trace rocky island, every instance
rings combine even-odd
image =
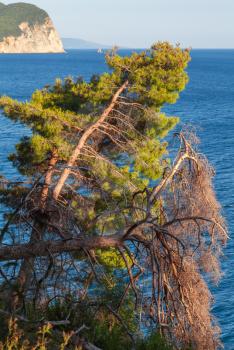
[[[7,5],[0,3],[0,53],[63,53],[64,51],[62,42],[58,33],[55,28],[51,19],[47,13],[43,10],[34,5],[23,3],[18,3]]]

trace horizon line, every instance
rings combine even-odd
[[[120,49],[127,49],[147,50],[151,47],[138,47],[122,45],[114,44],[103,44],[96,42],[92,40],[86,39],[77,38],[73,37],[67,37],[61,36],[61,39],[79,40],[87,42],[93,44],[100,45],[100,48],[105,49],[110,49],[116,47],[117,47]],[[187,47],[180,47],[183,49],[199,50],[234,50],[234,47],[192,47],[191,45]],[[78,50],[95,50],[95,48],[87,48],[81,49],[83,48],[76,49]],[[164,40],[167,41],[169,40]]]

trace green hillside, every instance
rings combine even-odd
[[[0,42],[4,37],[11,36],[21,36],[21,31],[18,26],[23,22],[27,22],[31,25],[38,23],[43,23],[48,16],[48,14],[43,10],[34,5],[23,3],[18,3],[7,5],[0,3]]]

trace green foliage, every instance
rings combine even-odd
[[[185,69],[190,59],[189,52],[165,43],[157,43],[149,51],[134,53],[128,57],[121,57],[112,51],[107,54],[106,59],[110,71],[99,76],[95,74],[88,83],[81,78],[75,80],[69,77],[62,81],[58,78],[54,85],[35,92],[29,102],[22,103],[4,96],[0,97],[0,107],[4,108],[5,115],[13,121],[22,123],[31,129],[31,136],[22,138],[15,151],[9,158],[20,173],[28,178],[32,183],[41,185],[49,166],[49,162],[56,153],[57,164],[51,176],[50,191],[54,188],[63,169],[67,167],[68,160],[85,132],[98,121],[110,103],[116,91],[128,81],[127,87],[120,96],[113,112],[90,136],[86,142],[75,163],[62,194],[65,213],[71,209],[74,221],[81,232],[92,237],[122,232],[127,227],[141,218],[142,213],[130,207],[134,199],[134,204],[137,208],[142,207],[141,196],[134,196],[135,191],[142,191],[154,181],[159,180],[169,164],[167,149],[167,144],[164,139],[178,122],[178,118],[166,115],[160,111],[165,103],[174,103],[188,80]],[[99,309],[78,308],[71,325],[76,327],[84,323],[92,330],[87,333],[91,342],[104,349],[113,350],[130,349],[131,343],[122,324],[104,306],[108,304],[115,310],[129,283],[126,263],[132,265],[131,257],[125,252],[125,258],[115,249],[90,251],[90,257],[95,268],[100,272],[99,285],[95,285],[95,301],[99,305]],[[22,196],[31,191],[30,185],[17,185],[12,184],[0,190],[0,199],[13,211],[22,201]],[[130,292],[119,312],[127,326],[134,333],[137,329],[137,319]],[[49,319],[62,319],[67,316],[64,306],[55,303],[49,310]],[[157,349],[166,349],[155,335],[146,342],[139,344],[140,349],[152,349],[155,343],[161,344]],[[88,296],[93,295],[90,291],[94,286],[94,272],[83,277],[82,284],[87,284]],[[75,253],[73,257],[89,270],[88,259],[84,253]],[[57,222],[50,224],[48,232],[51,238],[54,232],[58,238]],[[60,212],[57,219],[72,229],[69,215],[61,219]],[[53,216],[57,203],[48,212],[51,220],[57,221]],[[158,215],[160,221],[160,203],[156,203],[153,209]],[[29,219],[33,227],[33,211],[30,207]],[[31,203],[37,205],[39,189]]]
[[[42,319],[42,313],[33,311],[28,304],[26,315],[30,322],[23,322],[13,319],[7,320],[7,318],[0,320],[0,349],[5,350],[12,349],[20,349],[24,350],[39,349],[47,350],[60,349],[75,349],[72,336],[74,330],[80,329],[80,327],[85,326],[79,336],[86,339],[91,343],[104,350],[131,350],[133,346],[132,340],[125,330],[134,335],[136,350],[170,350],[172,349],[160,335],[156,332],[147,337],[143,338],[137,327],[137,320],[133,306],[133,299],[130,295],[120,308],[121,323],[114,314],[110,313],[106,307],[108,304],[113,310],[120,303],[122,292],[121,287],[116,287],[105,292],[100,296],[99,301],[94,307],[90,299],[90,304],[86,302],[75,303],[72,296],[67,295],[65,299],[52,302],[43,317],[49,320],[57,321],[65,320],[69,313],[69,318],[70,324],[57,326],[51,326],[50,322],[39,327],[35,320]],[[6,347],[7,343],[14,345],[11,349]]]
[[[137,350],[172,350],[172,347],[168,345],[159,333],[153,333],[147,338],[146,338],[138,343]]]
[[[4,96],[0,97],[0,107],[4,108],[5,115],[14,121],[20,122],[30,128],[32,132],[31,137],[24,137],[16,147],[16,151],[8,157],[21,174],[36,180],[45,173],[52,154],[56,152],[60,168],[65,166],[72,152],[76,146],[80,135],[93,123],[99,119],[102,112],[109,104],[111,99],[118,88],[128,79],[129,85],[122,95],[123,101],[130,101],[134,106],[138,106],[131,115],[127,107],[117,106],[119,110],[118,121],[125,112],[130,116],[121,127],[120,145],[113,142],[113,138],[97,132],[87,143],[88,148],[94,144],[93,151],[100,149],[98,157],[86,150],[82,153],[77,164],[77,170],[82,177],[88,180],[83,182],[72,180],[73,190],[79,193],[79,200],[74,198],[71,204],[80,226],[86,233],[91,235],[110,234],[125,226],[127,218],[131,217],[135,221],[135,216],[124,208],[132,198],[132,194],[136,189],[142,190],[161,177],[169,162],[167,158],[167,143],[163,140],[178,122],[178,118],[167,116],[160,111],[165,103],[174,103],[189,79],[185,70],[190,58],[189,51],[174,47],[168,43],[159,42],[146,52],[134,53],[128,57],[122,57],[112,51],[107,54],[106,60],[111,72],[100,75],[94,75],[88,83],[81,78],[75,80],[69,77],[63,81],[57,79],[54,85],[35,92],[32,97],[31,101],[23,103]],[[0,193],[3,201],[13,207],[12,203],[22,199],[22,195],[28,187],[21,191],[13,186]],[[112,267],[116,264],[122,266],[121,259],[117,258],[114,251],[100,252],[98,257],[102,264]],[[123,212],[116,214],[111,213],[118,203],[118,208],[123,208]],[[109,122],[110,134],[117,124]],[[92,187],[86,183],[93,183]],[[29,6],[32,12],[34,8]]]
[[[12,36],[21,36],[21,31],[19,27],[20,23],[27,22],[31,26],[37,23],[44,23],[46,18],[48,18],[48,14],[44,10],[40,9],[34,5],[23,3],[19,3],[7,5],[0,3],[0,41],[5,37]]]
[[[96,253],[97,258],[100,263],[105,266],[109,269],[121,269],[126,268],[126,264],[125,263],[119,252],[114,248],[109,248],[111,249],[101,250],[97,250]],[[129,257],[127,257],[127,258],[130,264],[131,261]]]
[[[179,96],[179,92],[183,90],[188,79],[185,69],[189,60],[189,54],[188,50],[182,51],[179,46],[175,48],[165,41],[152,46],[152,50],[150,55],[146,52],[139,54],[136,53],[128,57],[123,58],[117,55],[109,55],[107,58],[108,65],[117,71],[121,71],[125,66],[130,71],[129,78],[132,83],[131,92],[137,95],[137,100],[142,103],[159,110],[166,103],[175,103]]]
[[[0,350],[52,350],[56,349],[65,350],[83,349],[74,343],[74,332],[69,330],[53,329],[52,325],[48,323],[36,329],[35,327],[21,323],[15,319],[10,319],[4,337],[0,342]],[[89,327],[85,328],[80,335],[81,339],[84,337],[94,344],[104,350],[132,350],[132,343],[126,336],[118,325],[109,323],[109,320],[101,321],[91,325],[94,327],[91,331]],[[172,348],[166,344],[165,340],[157,333],[156,333],[145,339],[138,339],[135,346],[135,350],[172,350]]]
[[[95,222],[95,231],[92,225],[92,221],[105,210],[112,210],[123,197],[125,206],[135,188],[143,189],[152,182],[160,178],[168,165],[167,154],[167,144],[163,139],[177,124],[179,118],[167,116],[159,110],[166,103],[174,103],[187,82],[188,78],[185,69],[190,58],[189,51],[174,47],[167,43],[158,43],[153,46],[151,50],[139,53],[134,53],[128,57],[121,57],[113,51],[107,54],[106,59],[111,71],[100,75],[94,75],[88,83],[81,78],[73,80],[70,76],[63,81],[57,79],[54,86],[48,87],[34,93],[30,102],[22,103],[3,96],[0,100],[0,106],[4,108],[5,115],[15,121],[19,121],[29,127],[32,131],[32,136],[23,139],[16,147],[16,152],[9,158],[23,175],[37,177],[45,171],[52,153],[56,151],[61,166],[65,164],[77,143],[77,137],[100,117],[100,113],[107,107],[114,93],[127,78],[129,82],[129,88],[125,92],[122,97],[143,108],[135,111],[131,122],[133,127],[125,126],[122,131],[122,142],[124,150],[105,135],[96,135],[96,147],[101,150],[99,158],[84,152],[79,161],[79,170],[83,176],[92,176],[102,188],[101,192],[94,190],[85,190],[85,183],[80,193],[84,200],[89,196],[89,205],[82,206],[73,202],[73,206],[85,231],[93,234],[110,233],[112,229],[121,228],[125,221],[123,215],[110,215],[105,217],[105,222],[99,220]],[[103,195],[107,198],[103,202]]]

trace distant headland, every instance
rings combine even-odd
[[[6,5],[0,2],[0,53],[63,53],[64,51],[62,42],[58,33],[55,28],[51,19],[47,13],[43,10],[34,5],[26,3],[18,3]]]
[[[115,45],[108,45],[94,42],[85,40],[78,38],[62,38],[62,40],[65,50],[72,49],[82,49],[80,50],[87,49],[100,49],[98,48],[105,49],[110,49]]]

